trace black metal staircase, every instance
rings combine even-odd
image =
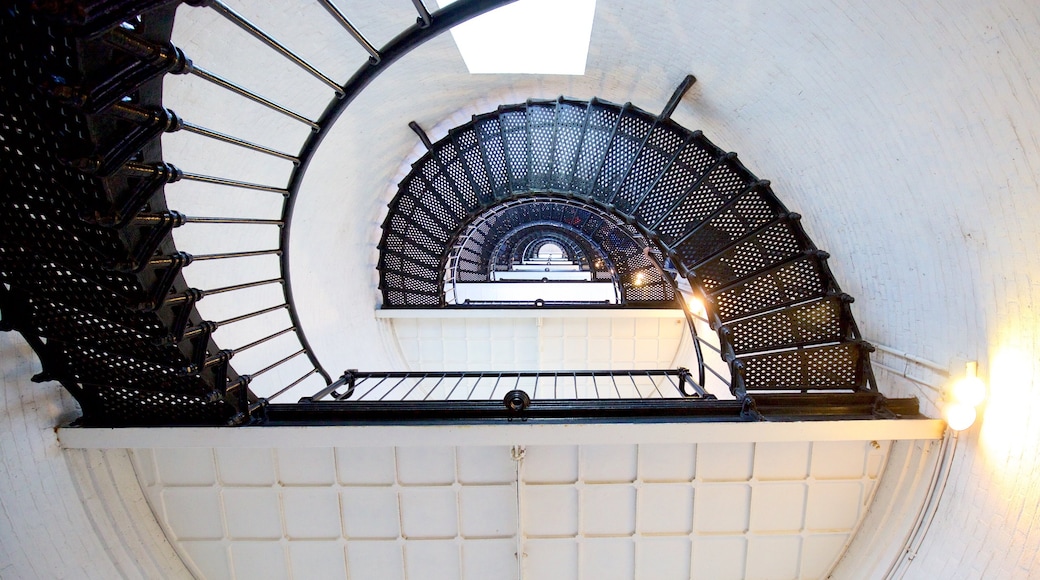
[[[417,161],[402,183],[383,224],[380,267],[384,307],[445,307],[446,262],[450,249],[469,227],[488,213],[529,198],[583,207],[570,225],[580,228],[594,220],[616,220],[653,242],[655,254],[665,256],[702,296],[713,328],[721,337],[723,359],[731,365],[733,394],[739,397],[755,392],[876,391],[869,365],[871,346],[862,340],[848,305],[853,299],[842,292],[826,264],[827,254],[817,249],[801,228],[798,215],[787,210],[766,181],[759,180],[732,154],[720,150],[699,131],[689,131],[665,117],[653,115],[627,103],[621,106],[598,100],[580,101],[561,97],[554,101],[536,101],[500,107],[452,130]]]
[[[371,46],[330,2],[321,1],[369,55],[352,77],[339,85],[217,0],[192,0],[185,4],[216,11],[325,84],[330,100],[326,111],[314,120],[205,69],[170,42],[176,0],[89,0],[78,2],[17,1],[0,10],[0,330],[18,330],[38,354],[43,368],[36,380],[58,380],[78,399],[87,425],[237,425],[266,420],[268,404],[249,389],[253,380],[284,364],[302,372],[268,399],[296,390],[332,393],[338,386],[318,363],[297,321],[289,277],[288,242],[296,193],[315,149],[344,108],[386,67],[428,39],[507,0],[463,0],[431,15],[415,0],[420,18],[379,50]],[[731,374],[735,401],[678,400],[655,406],[648,401],[586,402],[581,415],[565,403],[533,402],[551,407],[551,417],[617,417],[690,415],[753,419],[755,402],[781,418],[784,408],[798,408],[800,416],[878,416],[883,399],[874,388],[867,353],[847,304],[820,252],[764,181],[757,180],[736,158],[668,119],[677,98],[657,117],[630,105],[560,98],[504,107],[453,130],[417,162],[392,203],[380,247],[380,275],[386,306],[437,307],[443,304],[444,272],[456,240],[482,216],[507,206],[524,207],[509,220],[541,219],[591,240],[607,229],[627,236],[634,243],[596,242],[619,271],[658,267],[659,276],[628,296],[631,302],[671,300],[665,262],[702,294]],[[163,107],[160,90],[166,74],[190,74],[302,124],[310,134],[298,151],[283,151],[200,126]],[[160,134],[183,130],[293,163],[283,185],[254,183],[192,173],[163,161]],[[163,186],[182,179],[241,189],[282,200],[281,219],[186,215],[168,208]],[[170,233],[185,224],[253,225],[279,229],[279,247],[193,255],[178,250]],[[181,273],[194,262],[244,258],[277,259],[280,275],[233,281],[211,288],[190,288]],[[281,302],[221,320],[204,320],[195,308],[200,299],[262,287],[279,287]],[[288,321],[234,348],[213,339],[219,329],[246,319],[288,312]],[[250,373],[237,372],[231,361],[237,353],[276,341],[293,337],[287,349]],[[463,417],[455,402],[441,401],[438,418]],[[404,411],[411,420],[424,420],[423,400]],[[292,421],[307,421],[315,407],[292,409]],[[393,409],[383,409],[379,417],[400,418]]]

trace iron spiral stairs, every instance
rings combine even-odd
[[[841,290],[827,265],[828,255],[816,247],[801,227],[798,216],[780,203],[767,181],[759,180],[732,154],[719,149],[699,131],[689,131],[664,116],[651,114],[629,104],[618,105],[599,100],[581,101],[561,97],[553,101],[534,101],[501,107],[452,130],[417,161],[401,184],[384,223],[379,267],[385,307],[443,307],[446,251],[466,225],[496,205],[534,195],[580,202],[633,227],[656,246],[701,296],[734,378],[732,394],[827,391],[876,392],[869,364],[870,345],[862,340],[849,308],[852,298]],[[576,227],[583,227],[595,213],[586,212]]]
[[[81,404],[86,425],[239,425],[266,421],[267,400],[253,392],[254,379],[284,365],[302,373],[266,399],[300,388],[327,395],[339,387],[315,358],[295,315],[286,259],[293,200],[310,156],[341,111],[384,67],[431,37],[504,1],[463,1],[430,15],[418,0],[419,20],[378,52],[346,25],[372,56],[341,85],[310,69],[335,93],[321,118],[311,119],[202,68],[169,41],[177,2],[166,0],[99,0],[74,3],[17,2],[1,11],[0,164],[0,329],[19,331],[41,359],[42,371],[34,380],[58,380]],[[501,107],[453,130],[422,157],[402,184],[384,223],[379,266],[385,308],[443,306],[444,270],[457,235],[494,208],[535,201],[547,208],[571,207],[581,219],[567,224],[579,230],[597,219],[647,241],[645,256],[667,263],[701,295],[731,376],[736,407],[784,407],[786,417],[809,415],[819,402],[852,415],[916,414],[916,404],[887,402],[874,385],[868,353],[848,307],[852,299],[841,292],[820,252],[768,185],[700,134],[633,106],[562,98]],[[191,74],[303,124],[312,134],[298,152],[284,152],[195,125],[162,105],[162,80],[168,74]],[[284,188],[189,173],[162,160],[161,134],[183,130],[293,162]],[[167,207],[164,185],[184,179],[283,196],[281,219],[191,216]],[[190,224],[258,224],[280,230],[279,247],[194,256],[176,248],[171,231]],[[265,257],[280,262],[281,274],[202,289],[189,286],[182,271],[196,261]],[[261,287],[281,288],[283,302],[215,322],[200,315],[197,304],[208,297]],[[249,319],[287,312],[285,325],[231,349],[213,338],[219,329]],[[289,338],[284,351],[246,374],[230,363],[237,353]],[[250,24],[217,0],[186,3],[214,8],[246,30]],[[660,278],[651,300],[670,300],[671,281]],[[340,22],[347,22],[330,2],[321,1]],[[286,55],[275,39],[265,43]]]

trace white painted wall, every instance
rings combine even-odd
[[[929,3],[721,2],[650,4],[602,0],[597,11],[586,77],[469,76],[448,37],[439,38],[401,62],[360,97],[323,145],[308,176],[294,231],[294,274],[308,282],[298,286],[301,314],[323,361],[333,368],[393,365],[386,327],[371,314],[378,301],[374,268],[383,205],[419,150],[406,122],[416,120],[437,138],[472,114],[531,97],[597,97],[659,109],[683,75],[694,72],[700,80],[675,113],[675,119],[734,151],[796,211],[817,243],[833,255],[831,264],[844,288],[859,299],[853,308],[867,337],[955,368],[966,359],[978,359],[991,382],[991,397],[980,426],[963,435],[945,497],[906,578],[1025,578],[1040,567],[1040,526],[1036,526],[1040,476],[1033,467],[1040,445],[1040,349],[1038,196],[1040,103],[1040,6],[1029,0]],[[5,376],[3,562],[5,575],[60,576],[91,561],[99,576],[110,577],[115,565],[92,536],[48,430],[69,407],[52,387],[29,385],[25,347],[4,347]],[[319,35],[300,28],[310,17],[323,18],[320,8],[266,3],[258,9],[292,9],[292,16],[262,20],[274,32],[289,31],[320,49],[328,47],[363,58],[341,33],[324,27]],[[390,37],[390,16],[406,22],[414,18],[406,2],[386,8],[343,1],[344,8],[355,8],[378,44]],[[240,61],[226,65],[229,71],[251,70],[244,80],[285,86],[275,69],[250,61],[253,52],[230,50]],[[246,107],[232,111],[262,141],[267,121]],[[235,36],[202,26],[195,33],[227,49]],[[255,172],[244,163],[231,177],[278,178],[274,167]],[[310,83],[292,83],[311,112],[317,109]],[[228,191],[183,184],[181,191],[209,192],[199,199],[220,200]],[[44,558],[34,555],[39,544],[66,547]],[[40,521],[62,521],[63,527],[40,528]],[[341,79],[352,66],[333,70]],[[325,248],[339,248],[334,261]]]
[[[79,416],[78,406],[57,383],[32,384],[28,379],[40,370],[38,361],[28,346],[18,335],[0,332],[0,504],[0,577],[7,579],[112,578],[191,578],[189,573],[174,552],[151,514],[126,451],[64,450],[59,447],[55,426]]]

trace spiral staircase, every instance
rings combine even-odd
[[[852,298],[842,292],[826,264],[827,254],[816,247],[801,228],[798,214],[789,211],[776,197],[767,181],[760,180],[740,163],[735,154],[722,151],[698,131],[689,131],[662,115],[653,115],[629,104],[621,106],[598,100],[580,101],[562,98],[552,101],[535,101],[502,107],[451,130],[418,161],[402,183],[383,224],[380,270],[385,307],[444,307],[444,269],[449,248],[462,229],[492,208],[531,196],[582,204],[589,209],[574,212],[569,224],[592,232],[609,216],[632,227],[672,261],[679,274],[689,279],[707,308],[712,328],[720,334],[723,358],[733,367],[733,394],[823,391],[857,393],[875,391],[869,365],[870,346],[862,340],[849,308]],[[656,299],[671,298],[663,290]]]
[[[335,89],[328,111],[312,120],[201,68],[169,41],[176,3],[151,0],[70,4],[18,2],[0,12],[3,36],[0,145],[3,149],[0,248],[0,302],[3,330],[19,330],[40,357],[43,370],[35,380],[59,380],[81,403],[85,425],[238,425],[265,421],[269,401],[250,391],[251,380],[286,362],[309,361],[302,375],[277,394],[321,378],[321,393],[334,393],[337,385],[314,357],[295,315],[286,259],[293,198],[323,131],[380,70],[426,39],[503,2],[461,2],[431,15],[421,8],[418,22],[369,59],[347,83],[339,84],[308,68]],[[604,222],[649,242],[641,255],[663,268],[645,296],[630,295],[632,304],[671,300],[675,291],[669,269],[686,278],[704,305],[732,377],[731,391],[741,417],[753,421],[774,410],[781,419],[824,414],[876,417],[917,414],[915,403],[885,400],[873,383],[868,352],[849,309],[850,297],[841,291],[820,252],[769,186],[701,134],[670,121],[673,104],[658,116],[633,106],[563,98],[501,107],[454,129],[418,160],[402,183],[383,224],[379,269],[385,308],[444,308],[445,270],[455,243],[466,228],[509,204],[540,203],[545,211],[568,206],[579,218],[568,224],[589,236]],[[285,153],[194,125],[161,106],[161,82],[165,74],[192,74],[312,127],[314,135],[298,153]],[[287,189],[190,173],[162,161],[161,133],[185,130],[294,162]],[[281,220],[188,216],[167,208],[163,185],[184,179],[283,195],[285,206]],[[170,232],[187,223],[258,224],[281,229],[280,247],[195,256],[177,250]],[[194,262],[256,256],[280,258],[283,275],[207,289],[189,287],[181,271]],[[267,285],[282,286],[285,302],[218,322],[202,319],[194,305],[207,296]],[[289,313],[288,325],[234,349],[217,343],[213,335],[220,327],[276,311]],[[235,371],[232,356],[281,337],[294,337],[294,346],[251,373]],[[241,17],[215,2],[188,2],[213,7],[248,30]]]

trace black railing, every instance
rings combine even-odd
[[[351,78],[341,84],[220,0],[190,0],[188,4],[212,9],[330,89],[326,110],[314,119],[203,68],[169,40],[176,3],[159,0],[96,0],[73,3],[15,3],[1,14],[6,81],[0,91],[11,112],[2,128],[5,147],[14,152],[6,169],[0,251],[0,300],[4,329],[21,331],[43,361],[42,379],[59,379],[82,403],[88,423],[247,423],[267,408],[249,389],[260,375],[281,379],[271,398],[315,390],[310,383],[322,379],[328,395],[341,392],[319,362],[300,326],[290,281],[289,238],[295,204],[307,166],[337,117],[385,68],[427,40],[508,0],[462,0],[432,15],[416,0],[417,21],[380,49],[371,44],[330,1],[321,3],[368,55]],[[451,177],[442,188],[418,187],[411,208],[452,219],[446,222],[414,220],[394,198],[380,250],[381,281],[386,306],[441,305],[446,249],[461,227],[481,212],[536,195],[589,215],[577,216],[586,237],[609,220],[648,241],[646,258],[659,265],[667,259],[704,302],[707,323],[719,336],[718,348],[694,333],[698,359],[703,362],[702,344],[714,348],[729,367],[731,393],[746,407],[756,399],[781,408],[784,394],[822,396],[837,390],[864,399],[877,394],[869,352],[825,259],[768,185],[704,137],[669,120],[694,78],[686,77],[660,116],[632,106],[562,98],[501,107],[449,132],[416,163],[417,172]],[[164,75],[191,75],[300,123],[309,129],[298,152],[265,145],[189,122],[161,104],[161,80]],[[182,131],[291,163],[282,183],[244,181],[176,167],[163,161],[160,134]],[[281,204],[279,217],[186,215],[167,209],[164,186],[181,180],[238,189]],[[264,227],[277,232],[277,244],[228,251],[178,252],[170,233],[188,223],[198,227]],[[206,291],[189,287],[181,273],[194,262],[275,258],[281,274],[228,281]],[[614,398],[607,389],[593,399],[580,396],[576,374],[572,399],[547,398],[513,387],[514,400],[552,406],[557,417],[568,408],[658,408],[653,396],[627,397],[611,373]],[[276,285],[280,283],[282,298],[248,311],[204,321],[194,306],[205,297]],[[285,311],[288,322],[258,331],[235,349],[219,348],[212,335],[221,328]],[[278,343],[282,336],[296,339],[249,374],[238,374],[228,361],[237,353]],[[456,404],[452,399],[373,401],[358,393],[360,400],[340,399],[335,405]],[[654,382],[663,402],[684,410],[718,402],[704,396],[666,398]],[[385,255],[423,265],[388,281]],[[394,245],[404,235],[394,224],[405,224],[435,247]],[[590,374],[593,394],[608,375]],[[706,378],[702,362],[692,383],[702,387]]]

